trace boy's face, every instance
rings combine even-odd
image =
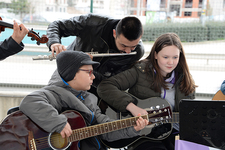
[[[69,81],[68,84],[73,88],[76,90],[81,91],[79,90],[85,91],[90,89],[94,79],[95,79],[95,77],[93,73],[93,69],[92,65],[84,65],[80,67],[73,80]]]

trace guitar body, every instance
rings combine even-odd
[[[102,139],[102,143],[111,148],[123,148],[129,146],[138,141],[143,139],[153,141],[162,140],[169,136],[171,133],[173,128],[172,123],[163,123],[159,121],[157,122],[159,123],[154,123],[150,124],[143,129],[141,131],[141,136],[139,136],[132,138],[127,139],[123,139],[116,141],[110,142],[103,140]],[[149,98],[142,100],[139,99],[130,94],[134,99],[137,106],[144,109],[148,112],[152,110],[153,109],[155,110],[160,109],[166,107],[171,107],[169,103],[166,100],[159,97],[155,97]],[[120,118],[118,119],[122,119],[132,117],[132,114],[128,113],[121,113],[121,112],[116,114],[116,112],[115,111],[113,115],[113,110],[109,110],[110,111],[105,113],[108,115],[107,113],[111,113],[111,116],[116,116]],[[108,111],[109,108],[106,110]],[[150,122],[152,121],[150,120],[149,120]],[[170,120],[172,119],[167,119]],[[170,122],[172,121],[167,121]]]
[[[217,92],[212,99],[213,100],[225,100],[225,96],[220,89],[218,92],[217,90]]]
[[[151,124],[147,126],[142,130],[141,131],[141,135],[149,139],[154,140],[161,140],[165,138],[170,135],[170,134],[172,130],[172,126],[169,122],[169,125],[161,124],[160,126],[160,121],[157,125],[157,123]],[[144,109],[148,112],[152,110],[153,110],[159,109],[167,107],[171,107],[169,103],[166,100],[159,97],[151,97],[153,98],[143,99],[145,100],[136,99],[136,105],[139,107]],[[120,118],[121,119],[132,117],[130,113],[129,115],[125,116],[125,118],[122,114]],[[172,114],[171,115],[172,117]]]
[[[130,127],[136,125],[136,121],[138,120],[139,116],[108,122],[87,127],[83,117],[80,113],[74,110],[68,110],[61,113],[67,117],[67,120],[70,125],[72,130],[72,134],[66,138],[62,138],[60,134],[55,132],[53,133],[49,133],[45,131],[32,121],[25,115],[21,111],[17,111],[12,113],[5,118],[0,125],[0,150],[16,150],[14,149],[23,150],[52,150],[50,149],[57,150],[78,150],[78,142],[81,140],[118,130]],[[151,120],[149,122],[158,122],[158,120],[164,121],[172,118],[171,114],[172,114],[170,107],[163,107],[160,109],[152,110],[146,115],[141,116],[142,118]]]
[[[6,117],[2,122],[0,126],[0,149],[3,150],[31,150],[33,146],[38,150],[52,149],[48,143],[48,141],[49,133],[43,130],[20,111],[16,111]],[[62,113],[68,118],[69,125],[70,124],[72,129],[76,129],[81,128],[86,126],[86,125],[83,118],[79,113],[75,111],[69,110]],[[79,149],[77,145],[78,141],[76,141],[71,143],[70,147],[67,148],[73,150],[77,150]],[[65,147],[65,144],[69,144],[65,141],[59,142],[54,143],[55,144],[59,147]],[[34,148],[32,149],[35,150]]]

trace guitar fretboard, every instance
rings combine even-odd
[[[79,129],[73,130],[73,132],[71,136],[69,137],[69,141],[71,142],[80,140],[85,139],[89,137],[95,136],[106,133],[122,129],[136,125],[136,120],[140,117],[131,117],[133,118],[126,119],[110,122],[97,125],[92,126]],[[146,114],[145,116],[142,116],[142,118],[147,119],[147,118]]]
[[[88,127],[86,127],[78,129],[73,130],[72,134],[68,139],[69,142],[77,141],[91,137],[118,130],[122,129],[136,125],[136,121],[138,120],[139,116],[137,117],[133,117],[126,119],[119,120],[111,122],[101,124]],[[144,119],[148,119],[154,117],[158,117],[158,115],[163,115],[164,113],[167,115],[169,110],[165,108],[163,111],[157,111],[159,112],[154,111],[153,113],[141,116]]]

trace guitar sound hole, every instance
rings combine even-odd
[[[66,150],[71,144],[72,143],[68,141],[68,138],[62,138],[60,134],[55,132],[54,133],[50,133],[48,139],[49,146],[54,150]]]

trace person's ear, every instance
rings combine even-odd
[[[76,74],[78,73],[76,73],[73,79],[74,80],[76,80],[77,79]]]
[[[113,36],[116,40],[116,31],[117,30],[113,29]]]

